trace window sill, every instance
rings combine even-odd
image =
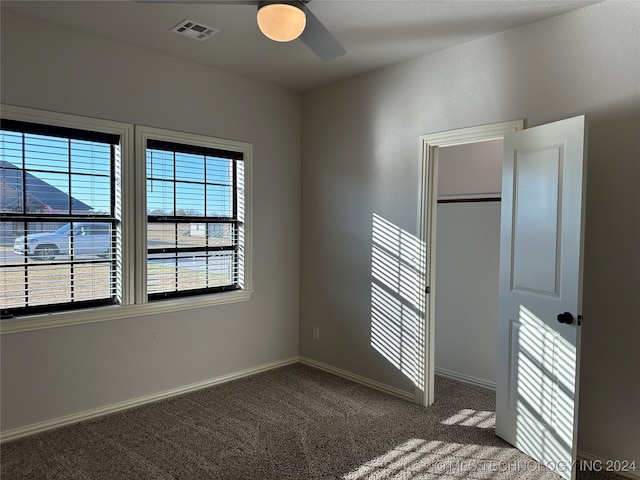
[[[247,301],[251,298],[253,291],[241,290],[229,292],[165,300],[158,300],[150,303],[125,306],[121,305],[100,307],[75,311],[69,311],[38,315],[34,315],[2,320],[0,324],[0,335],[19,333],[30,331],[115,320],[162,313],[167,313]]]

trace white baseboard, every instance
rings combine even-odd
[[[452,371],[443,368],[435,367],[434,370],[436,375],[442,376],[448,378],[462,382],[490,389],[496,391],[496,386],[495,382],[492,382]]]
[[[195,391],[212,386],[277,368],[298,362],[298,357],[292,357],[269,363],[260,365],[247,369],[200,382],[129,400],[53,419],[22,427],[0,432],[0,444],[5,442],[78,422],[95,418],[160,400]]]
[[[593,471],[611,472],[621,477],[637,480],[640,479],[640,464],[637,460],[634,465],[629,465],[629,463],[634,461],[632,459],[624,460],[614,460],[608,459],[579,450],[577,453],[577,458],[584,462],[582,466],[584,470],[589,468]],[[629,468],[635,466],[635,471]]]
[[[395,396],[408,401],[415,403],[415,395],[411,393],[380,383],[327,364],[306,357],[300,356],[299,362],[319,369],[353,381],[375,389]]]

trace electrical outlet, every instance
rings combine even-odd
[[[320,332],[319,327],[313,327],[313,339],[315,340],[319,340],[320,338]]]

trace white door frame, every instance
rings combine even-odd
[[[428,406],[434,403],[435,339],[435,303],[432,296],[433,289],[436,285],[435,270],[436,246],[436,233],[438,185],[438,148],[443,147],[501,139],[508,133],[523,130],[523,120],[511,121],[465,128],[424,135],[420,136],[421,153],[418,224],[419,240],[424,247],[421,269],[424,273],[424,285],[419,286],[419,305],[424,306],[420,319],[424,340],[424,351],[420,352],[424,361],[419,362],[422,367],[421,377],[423,388],[416,387],[415,403],[422,406]]]

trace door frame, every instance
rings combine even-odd
[[[420,269],[424,276],[423,284],[419,286],[418,299],[421,306],[420,318],[421,330],[424,334],[424,350],[418,354],[424,359],[420,364],[423,370],[419,372],[422,388],[416,385],[415,396],[415,403],[425,407],[434,403],[435,341],[435,303],[431,292],[436,283],[435,273],[438,182],[438,148],[492,140],[503,139],[505,134],[522,130],[524,125],[524,120],[510,121],[458,129],[424,135],[420,135],[420,175],[418,219],[418,232],[420,243],[423,247]]]

